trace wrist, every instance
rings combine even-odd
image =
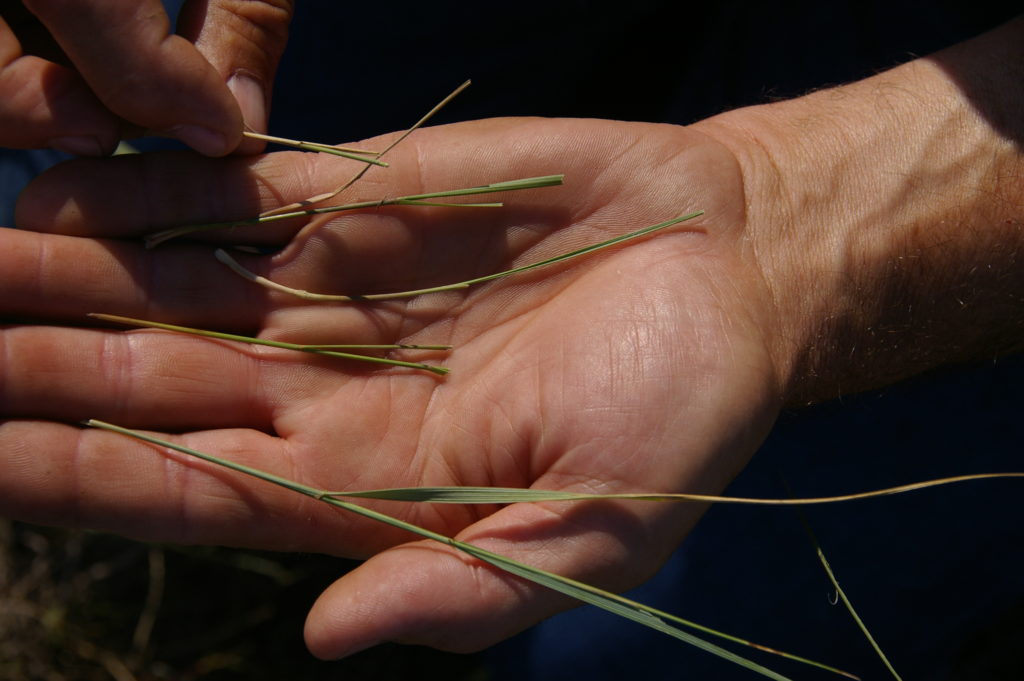
[[[747,206],[747,236],[774,303],[775,327],[769,331],[772,357],[790,403],[806,403],[885,384],[944,363],[990,356],[1021,349],[1024,281],[1020,260],[1024,255],[1021,207],[1024,203],[1024,163],[1020,132],[1024,121],[1002,113],[1022,110],[1021,70],[1021,21],[926,59],[920,59],[852,85],[821,91],[795,100],[734,111],[697,125],[733,149],[743,169]]]

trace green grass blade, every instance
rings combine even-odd
[[[91,418],[84,425],[113,432],[192,456],[197,458],[285,488],[359,515],[450,546],[509,573],[595,606],[681,640],[726,660],[777,681],[792,680],[759,664],[674,626],[670,622],[676,623],[798,661],[853,679],[857,677],[825,665],[744,641],[646,606],[626,598],[522,563],[479,547],[460,541],[365,507],[339,499],[337,495],[150,435]]]
[[[397,137],[381,151],[374,155],[378,160],[388,153],[415,131],[424,125],[438,112],[470,85],[470,81],[468,79],[437,104],[409,128]],[[297,203],[290,204],[262,213],[261,217],[287,212],[305,205],[315,204],[332,198],[347,190],[362,178],[369,169],[370,165],[364,165],[364,167],[348,180],[331,191],[313,196]]]
[[[445,285],[398,292],[360,295],[323,294],[285,286],[247,270],[223,249],[216,249],[215,257],[237,274],[250,281],[266,288],[284,293],[306,300],[322,302],[358,302],[402,299],[426,294],[465,289],[475,285],[503,278],[568,260],[609,248],[627,241],[633,240],[702,215],[704,211],[696,211],[585,247],[540,261],[500,272],[464,281]]]
[[[222,458],[135,430],[129,429],[96,419],[84,420],[83,425],[90,427],[117,433],[131,438],[176,451],[219,466],[245,474],[302,494],[316,498],[321,498],[321,491],[309,486],[257,469]]]
[[[438,207],[461,208],[500,208],[505,205],[500,202],[470,203],[434,202],[414,200],[400,201],[397,205],[410,206]]]
[[[385,148],[378,156],[378,158],[389,152],[415,131],[421,128],[432,118],[471,85],[471,80],[466,80],[434,106],[411,126]]]
[[[214,331],[181,326],[108,314],[91,313],[87,316],[105,321],[137,327],[157,329],[202,337],[246,343],[320,355],[389,366],[407,368],[425,371],[440,375],[446,375],[450,370],[444,367],[422,363],[405,361],[328,349],[333,346],[298,344]],[[448,346],[356,346],[350,346],[350,348],[387,348],[397,349],[401,348],[448,349]]]
[[[858,614],[844,591],[840,585],[820,546],[816,546],[816,553],[828,577],[847,610],[869,643],[893,677],[898,681],[902,681],[901,677],[897,672],[863,621]]]
[[[424,487],[396,488],[360,491],[329,492],[328,496],[336,497],[357,498],[411,502],[458,504],[505,504],[527,502],[556,501],[570,501],[595,498],[603,495],[584,494],[551,490],[491,487],[470,487]]]
[[[229,227],[250,224],[259,224],[298,217],[413,203],[417,204],[434,199],[481,195],[509,191],[518,191],[558,186],[564,183],[564,175],[559,174],[513,180],[466,188],[454,189],[383,199],[305,209],[253,218],[242,221],[218,223],[193,226],[199,228]],[[463,204],[445,203],[449,207],[456,207]],[[466,207],[474,207],[476,204],[465,204]]]
[[[145,247],[150,248],[172,239],[201,232],[224,228],[255,225],[299,217],[404,204],[423,205],[432,199],[479,195],[508,191],[520,191],[561,185],[564,181],[564,175],[558,174],[499,182],[481,186],[448,190],[376,200],[315,208],[307,208],[232,221],[187,225],[163,230],[145,237]],[[475,207],[475,204],[444,204],[450,207],[456,206]]]
[[[634,240],[652,233],[698,217],[704,215],[704,210],[699,210],[653,225],[563,254],[527,265],[497,273],[461,282],[462,285],[469,286],[521,273],[571,259],[609,248],[624,242]]]
[[[673,626],[651,609],[629,599],[597,589],[588,585],[523,564],[508,558],[462,542],[453,542],[453,546],[464,552],[507,572],[611,613],[673,637],[707,652],[776,681],[790,681],[788,677],[782,675],[755,662]]]
[[[390,167],[387,163],[380,160],[371,152],[360,153],[333,145],[313,142],[303,141],[246,131],[242,133],[247,137],[303,150],[339,156],[364,163],[384,167]]]
[[[825,555],[807,519],[803,513],[799,513],[800,520],[815,550],[818,559],[821,564],[839,599],[843,602],[844,606],[876,654],[893,677],[898,681],[902,681],[901,677],[897,672],[857,612],[840,584]]]
[[[448,351],[454,346],[448,345],[403,344],[303,344],[299,347],[303,347],[306,351],[319,350],[369,349],[396,349],[417,350]]]

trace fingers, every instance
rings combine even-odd
[[[185,4],[178,21],[179,32],[194,44],[200,52],[220,75],[236,99],[246,126],[250,130],[263,133],[267,132],[267,122],[273,82],[280,58],[286,44],[293,3],[289,0],[215,0],[203,3],[193,1]],[[253,140],[244,140],[239,149],[247,154],[262,150],[263,143]]]
[[[221,330],[251,331],[259,327],[268,305],[263,290],[233,275],[218,263],[208,247],[163,248],[158,251],[145,251],[141,245],[35,233],[21,230],[0,229],[0,318],[47,319],[78,324],[87,323],[86,313],[95,312],[159,320],[164,322],[200,326],[214,325]]]
[[[92,90],[108,109],[127,120],[146,129],[176,137],[200,152],[212,156],[224,155],[236,147],[241,140],[242,118],[238,106],[219,74],[185,38],[171,34],[169,20],[159,0],[107,0],[101,3],[84,0],[30,0],[25,4],[46,26]]]
[[[265,132],[271,85],[286,39],[292,3],[277,1],[187,3],[182,14],[182,36],[172,34],[168,18],[159,0],[110,0],[100,3],[83,0],[29,0],[25,4],[45,25],[71,61],[75,71],[24,54],[10,27],[0,26],[0,93],[5,103],[0,109],[0,122],[6,132],[0,143],[22,149],[47,145],[75,153],[102,155],[111,152],[119,139],[119,118],[147,130],[177,138],[207,156],[223,156],[240,146],[243,126]],[[245,152],[259,151],[260,143],[246,142]]]
[[[286,152],[255,159],[202,160],[175,154],[146,154],[94,162],[81,161],[62,164],[44,174],[23,192],[17,208],[18,226],[39,231],[96,236],[136,236],[169,226],[245,218],[339,187],[364,168],[360,163],[331,156]],[[569,171],[559,158],[558,140],[573,145],[559,136],[567,126],[555,124],[558,130],[549,130],[551,123],[518,121],[488,121],[419,131],[389,156],[390,168],[371,168],[359,182],[331,203],[367,200],[478,185],[503,180]],[[548,138],[549,153],[509,154],[504,148],[515,133],[527,141]],[[568,203],[586,190],[586,178],[577,173],[571,187],[560,188],[555,196]],[[553,195],[529,192],[530,196],[516,196],[516,204],[550,203]],[[365,141],[367,148],[382,148],[388,138]],[[458,149],[452,147],[452,139],[459,139]]]
[[[271,402],[266,396],[259,353],[243,352],[231,344],[158,331],[117,332],[38,326],[0,328],[0,349],[5,360],[0,370],[0,415],[74,422],[93,417],[129,425],[176,429],[241,426],[269,429]]]
[[[310,650],[320,658],[339,658],[385,641],[420,644],[458,652],[472,652],[493,644],[561,610],[577,605],[571,599],[485,564],[454,549],[431,542],[418,542],[393,548],[374,557],[327,589],[314,605],[307,619],[305,637]],[[463,531],[458,538],[534,567],[617,592],[646,579],[664,558],[664,550],[647,541],[656,522],[642,514],[650,511],[591,502],[557,506],[522,504],[511,506]],[[659,539],[670,548],[695,520],[698,512],[691,508],[674,518],[678,525]]]
[[[161,427],[232,425],[266,426],[268,416],[260,406],[254,381],[257,364],[252,357],[221,344],[166,334],[127,334],[53,327],[25,326],[0,330],[0,415],[76,421],[104,410],[110,419]],[[146,252],[140,246],[0,229],[0,318],[56,320],[76,324],[90,323],[85,314],[100,312],[249,332],[259,328],[265,305],[258,289],[224,271],[207,250],[167,249],[160,253]]]
[[[505,180],[564,173],[567,181],[563,187],[518,193],[504,197],[490,195],[479,200],[510,199],[509,204],[523,208],[558,209],[575,219],[612,205],[619,206],[605,221],[647,221],[649,212],[661,220],[678,215],[691,202],[678,198],[681,183],[687,195],[711,193],[707,181],[686,170],[686,160],[703,148],[694,134],[682,134],[675,127],[603,122],[532,119],[494,119],[419,130],[387,156],[389,168],[372,168],[348,190],[330,202],[335,204],[475,186]],[[113,160],[110,164],[65,164],[45,174],[26,190],[18,205],[18,225],[31,229],[100,236],[136,235],[166,226],[250,217],[257,213],[328,192],[351,180],[364,165],[346,159],[306,153],[284,153],[244,162],[204,163],[188,156],[152,155]],[[665,169],[666,187],[646,186],[630,192],[637,164],[655,162],[685,166]],[[387,136],[358,143],[368,149],[382,149],[394,136]],[[403,210],[403,214],[430,215],[437,211]],[[651,161],[655,150],[669,159]],[[693,205],[705,206],[697,195]]]
[[[120,136],[118,118],[108,111],[80,76],[72,70],[37,57],[24,54],[20,43],[8,24],[0,16],[0,146],[23,149],[48,147],[75,154],[97,156],[112,153]]]
[[[296,498],[279,494],[269,485],[255,492],[235,475],[226,475],[214,468],[114,434],[62,424],[33,421],[0,421],[0,514],[33,522],[87,527],[114,531],[138,538],[185,543],[213,543],[302,549],[301,534],[295,531]],[[185,440],[190,446],[205,449],[270,470],[279,470],[288,457],[281,440],[252,430],[233,430],[215,434],[198,434]]]
[[[288,350],[260,348],[163,332],[104,331],[27,325],[0,330],[0,415],[76,421],[89,416],[138,425],[173,428],[228,426],[269,427],[263,388],[283,400],[296,394],[295,385],[286,393],[273,389],[273,374],[261,373],[265,364],[288,371],[320,371],[325,364],[338,371],[366,369],[352,360],[315,358]],[[335,308],[316,316],[305,306],[278,306],[261,288],[237,276],[217,262],[207,246],[170,247],[148,252],[138,245],[0,229],[0,319],[29,321],[41,319],[78,325],[98,323],[85,317],[90,312],[120,315],[173,324],[275,338],[298,343],[392,343],[400,340],[401,318],[394,314],[350,306]],[[307,378],[299,383],[313,390],[319,384]]]
[[[287,201],[302,198],[303,189],[297,186],[308,173],[305,164],[308,154],[276,154],[272,162],[249,158],[199,159],[182,152],[134,155],[98,160],[76,160],[61,164],[46,172],[22,192],[16,208],[16,224],[24,229],[73,235],[109,237],[138,237],[161,229],[195,223],[249,218]],[[246,228],[245,234],[275,230],[250,230]]]
[[[0,145],[18,148],[52,147],[75,154],[97,156],[111,154],[121,136],[122,119],[136,127],[177,138],[207,156],[222,156],[239,147],[244,126],[265,133],[273,77],[286,41],[291,12],[290,0],[190,2],[184,6],[180,22],[183,35],[171,34],[170,23],[159,0],[110,0],[100,3],[83,0],[31,0],[24,3],[40,19],[70,61],[70,68],[25,53],[10,26],[0,18]],[[260,151],[263,143],[246,140],[240,150],[250,153]]]

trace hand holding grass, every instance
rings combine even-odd
[[[230,3],[221,1],[184,3],[179,23],[180,35],[175,35],[160,0],[51,1],[25,0],[25,9],[7,2],[0,21],[0,146],[23,148],[51,147],[81,155],[111,154],[120,139],[146,131],[178,138],[204,154],[220,157],[242,145],[246,151],[258,151],[261,143],[242,140],[243,123],[256,131],[265,131],[271,84],[286,37],[292,7],[289,0]]]
[[[617,491],[656,489],[717,490],[742,463],[775,415],[772,374],[750,303],[762,294],[735,246],[742,234],[739,168],[722,145],[677,127],[596,122],[505,120],[423,130],[394,152],[388,169],[370,169],[352,200],[566,171],[565,187],[510,194],[502,210],[386,207],[335,218],[329,215],[298,233],[295,221],[209,233],[211,241],[288,245],[275,257],[235,254],[248,268],[283,284],[316,291],[349,293],[416,288],[467,279],[578,248],[701,206],[711,215],[617,249],[464,290],[372,304],[312,304],[254,286],[217,262],[208,243],[177,241],[146,251],[141,243],[83,238],[140,236],[176,224],[243,217],[333,186],[352,170],[334,160],[286,152],[256,159],[128,158],[57,169],[23,199],[25,224],[48,224],[62,235],[11,232],[2,271],[27,277],[5,283],[5,312],[78,322],[83,308],[303,342],[452,344],[446,378],[253,349],[159,332],[23,326],[4,332],[9,361],[4,413],[58,421],[93,417],[181,435],[189,444],[333,489],[421,485],[493,485]],[[315,653],[336,656],[392,637],[464,650],[489,644],[567,604],[439,547],[413,543],[404,534],[347,518],[275,490],[245,491],[247,485],[194,462],[168,462],[115,436],[52,423],[11,421],[0,434],[0,444],[49,453],[3,476],[4,512],[40,520],[77,521],[153,538],[254,545],[365,556],[385,550],[330,589],[312,613],[307,636]],[[648,575],[700,515],[695,507],[554,504],[396,509],[410,520],[565,575],[621,589]],[[59,294],[31,274],[41,267],[58,275]],[[52,192],[76,197],[50,216]],[[46,347],[76,348],[57,364]],[[92,179],[74,189],[63,182],[72,174]],[[63,378],[58,383],[40,373],[46,364]]]
[[[78,324],[82,310],[104,311],[309,343],[376,342],[456,345],[449,378],[340,365],[150,331],[125,333],[25,325],[4,331],[3,415],[13,418],[0,428],[0,498],[3,512],[39,521],[84,523],[147,537],[377,556],[329,589],[311,613],[306,636],[318,655],[341,655],[389,638],[465,650],[488,644],[564,605],[546,594],[438,547],[350,518],[189,460],[158,457],[113,435],[52,423],[91,417],[177,434],[187,445],[329,490],[427,485],[490,485],[596,491],[711,491],[721,487],[755,447],[781,406],[876,385],[937,365],[1021,348],[1019,186],[1002,179],[1021,176],[1020,150],[978,110],[999,113],[1006,99],[969,101],[947,74],[954,67],[999,75],[986,60],[1020,52],[1019,22],[973,43],[839,90],[714,118],[691,128],[584,121],[487,121],[425,131],[353,191],[352,201],[564,171],[565,189],[516,197],[515,204],[487,216],[456,210],[382,206],[303,227],[303,219],[208,233],[217,244],[287,244],[275,257],[237,255],[249,271],[291,288],[345,294],[417,288],[464,280],[562,252],[699,206],[707,215],[670,233],[583,261],[470,288],[385,303],[316,305],[251,285],[212,260],[208,243],[178,241],[152,251],[119,239],[195,222],[239,219],[336,187],[343,172],[321,159],[292,155],[204,162],[178,156],[59,168],[27,194],[20,209],[24,225],[53,234],[9,233],[0,256],[4,315]],[[514,504],[505,508],[379,504],[396,515],[557,573],[616,589],[633,584],[651,572],[697,518],[694,507],[597,503]],[[1020,100],[1020,81],[987,91]]]

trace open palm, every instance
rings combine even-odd
[[[210,242],[180,240],[147,252],[136,237],[172,225],[241,217],[330,189],[352,175],[352,164],[335,158],[283,152],[256,159],[211,160],[179,155],[76,162],[57,168],[26,192],[18,211],[24,231],[4,230],[0,261],[0,315],[21,322],[0,331],[0,512],[29,520],[106,528],[143,538],[242,545],[373,558],[328,589],[311,613],[306,638],[316,654],[338,657],[383,640],[404,640],[464,651],[488,645],[567,605],[552,595],[443,548],[344,514],[293,494],[105,433],[66,424],[90,417],[169,434],[194,447],[322,488],[340,490],[422,485],[488,485],[593,491],[717,491],[741,467],[773,421],[780,402],[775,369],[766,348],[770,306],[753,254],[746,245],[743,183],[738,165],[726,148],[703,134],[675,126],[508,118],[421,130],[390,155],[391,169],[372,169],[342,199],[370,199],[565,172],[565,186],[506,195],[506,208],[380,208],[300,225],[233,229],[209,237],[222,243],[284,246],[270,256],[238,255],[247,267],[280,283],[317,292],[368,293],[449,283],[533,262],[698,209],[707,214],[649,239],[461,291],[430,294],[403,302],[314,304],[256,287],[215,261]],[[693,506],[591,502],[478,507],[378,504],[390,513],[560,574],[620,590],[645,579],[680,541],[701,513]],[[452,370],[448,377],[155,331],[79,328],[86,312],[104,312],[306,343],[451,343],[452,353],[402,351],[408,358],[442,363]]]

